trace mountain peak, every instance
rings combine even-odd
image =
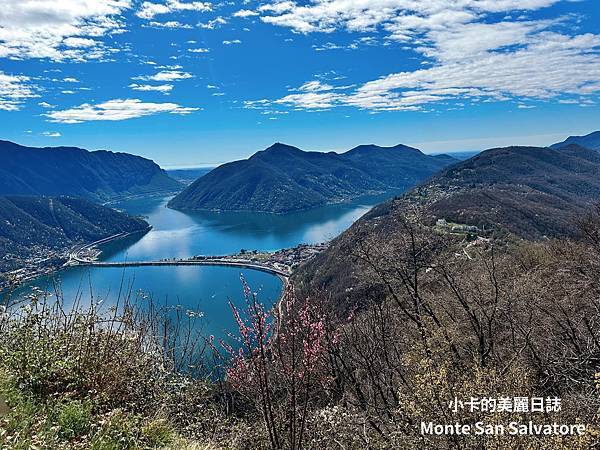
[[[264,150],[257,152],[248,159],[251,160],[270,160],[279,159],[283,157],[301,157],[308,153],[296,147],[282,143],[276,142]]]
[[[275,142],[275,143],[268,147],[265,151],[303,151],[298,148],[284,143],[279,142]]]

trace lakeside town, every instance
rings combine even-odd
[[[109,241],[122,238],[122,235],[117,235],[98,242],[86,245],[79,245],[67,249],[55,250],[41,249],[31,257],[19,260],[19,269],[7,272],[0,281],[0,293],[13,285],[18,285],[37,278],[51,275],[64,267],[82,264],[88,264],[92,265],[105,264],[99,261],[102,252],[101,245]],[[294,247],[278,250],[273,252],[265,251],[241,249],[238,253],[229,255],[198,255],[185,259],[162,259],[156,264],[178,264],[208,261],[215,261],[227,264],[246,264],[269,268],[281,275],[286,277],[290,275],[296,267],[312,258],[319,253],[327,249],[330,243],[319,243],[317,244],[301,244]],[[134,262],[128,263],[116,263],[114,264],[135,265],[139,264]],[[16,257],[13,255],[5,255],[5,258]],[[143,264],[151,264],[151,261],[147,261]],[[40,257],[41,253],[47,257]]]

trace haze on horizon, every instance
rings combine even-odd
[[[208,166],[243,158],[278,141],[307,150],[344,151],[360,144],[394,145],[401,143],[432,153],[478,150],[505,145],[548,145],[574,134],[586,134],[599,128],[600,58],[600,5],[593,0],[501,0],[493,2],[479,0],[422,2],[403,0],[368,0],[360,3],[337,0],[312,0],[308,2],[269,0],[227,4],[184,0],[108,0],[103,2],[6,0],[0,15],[0,138],[31,146],[65,145],[128,152],[151,158],[164,167]]]

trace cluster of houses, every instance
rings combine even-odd
[[[462,224],[456,224],[448,223],[445,219],[441,218],[437,220],[436,225],[437,227],[448,230],[454,232],[464,232],[475,233],[481,230],[477,226]]]
[[[0,269],[0,291],[7,288],[10,280],[21,282],[41,276],[50,274],[63,264],[66,258],[65,252],[51,250],[42,246],[32,248],[31,256],[22,256],[11,254],[4,255],[2,263],[7,266],[18,266],[19,268],[15,270],[8,270],[3,273]]]

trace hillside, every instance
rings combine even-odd
[[[0,273],[26,267],[33,269],[37,268],[34,260],[46,260],[61,259],[67,249],[77,243],[90,243],[123,232],[140,232],[148,229],[148,224],[143,220],[91,202],[81,198],[67,197],[44,197],[6,196],[0,198]]]
[[[69,147],[39,148],[25,147],[8,141],[0,141],[0,195],[46,195],[50,196],[61,195],[80,196],[99,201],[105,201],[123,196],[162,192],[171,192],[180,190],[182,185],[168,176],[159,166],[152,161],[141,157],[124,153],[115,153],[108,151],[98,151],[90,152],[81,148]]]
[[[295,147],[277,143],[245,160],[229,163],[219,167],[197,180],[169,203],[172,208],[186,210],[222,210],[285,213],[346,201],[365,194],[380,193],[392,190],[406,190],[456,160],[446,156],[428,156],[413,148],[401,146],[387,148],[371,145],[358,147],[342,154],[333,153],[305,152]]]
[[[299,269],[293,279],[299,285],[324,288],[343,303],[345,298],[364,299],[376,294],[381,287],[374,286],[363,276],[359,265],[353,255],[363,242],[385,249],[387,243],[402,231],[402,218],[417,205],[423,212],[425,224],[432,225],[441,217],[451,223],[474,225],[482,229],[509,232],[522,238],[538,240],[546,236],[572,236],[576,233],[573,223],[573,218],[589,211],[592,204],[600,200],[600,153],[576,146],[560,149],[517,147],[488,150],[471,159],[448,168],[404,196],[379,205],[354,224],[350,229],[333,241],[329,249]]]
[[[584,136],[571,136],[564,141],[553,145],[550,147],[556,149],[575,144],[586,148],[600,151],[600,131],[597,131]]]

